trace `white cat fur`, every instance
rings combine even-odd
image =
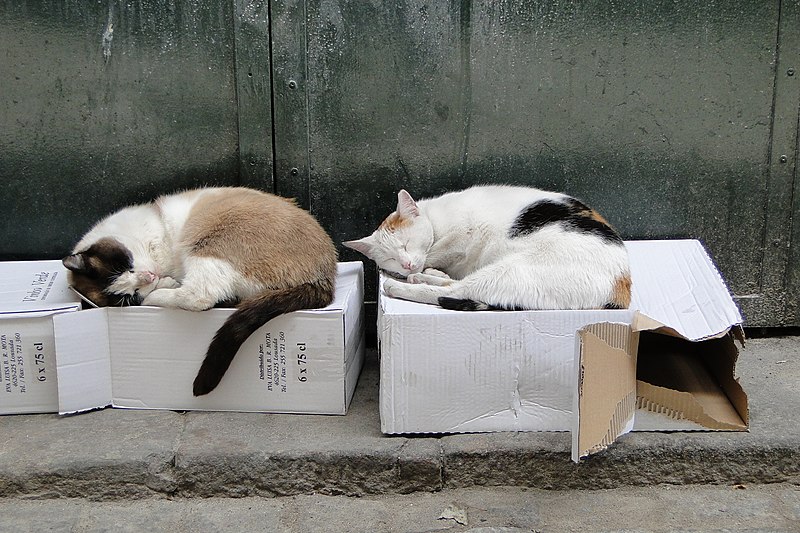
[[[568,197],[563,194],[522,187],[502,186],[479,186],[417,202],[405,191],[399,192],[397,210],[369,237],[343,243],[375,260],[379,267],[407,280],[387,279],[382,288],[388,296],[435,305],[440,297],[472,300],[490,307],[533,309],[574,309],[601,308],[613,301],[615,288],[620,281],[630,284],[628,258],[624,246],[606,242],[596,235],[564,228],[561,224],[549,224],[527,235],[510,238],[510,230],[521,211],[541,199],[558,201]]]

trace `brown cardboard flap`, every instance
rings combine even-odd
[[[638,334],[625,324],[601,323],[588,326],[579,331],[579,377],[576,412],[577,420],[576,429],[573,433],[572,459],[577,462],[580,458],[607,448],[619,436],[631,430],[636,404],[636,352],[638,341]]]
[[[687,420],[713,430],[745,430],[748,424],[747,397],[734,375],[735,363],[738,355],[732,333],[720,338],[697,342],[692,342],[653,333],[643,333],[639,347],[638,365],[637,408],[664,415],[675,420]]]
[[[706,362],[707,367],[727,398],[730,404],[736,411],[739,416],[743,426],[737,429],[746,429],[749,425],[749,413],[748,398],[739,381],[735,368],[739,352],[734,340],[738,340],[743,346],[745,338],[739,326],[733,328],[728,335],[696,344],[695,352]]]
[[[637,408],[660,414],[675,420],[688,420],[699,424],[708,429],[727,430],[741,430],[747,427],[725,396],[717,394],[715,390],[702,393],[694,393],[682,392],[667,388],[655,386],[645,382],[638,381]]]

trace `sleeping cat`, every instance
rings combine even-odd
[[[397,207],[369,237],[342,243],[374,260],[378,267],[406,280],[386,279],[383,289],[388,296],[459,310],[514,309],[571,309],[628,308],[631,297],[631,282],[627,252],[621,238],[603,217],[576,199],[563,194],[531,188],[499,185],[475,187],[416,202],[404,189],[399,192]]]
[[[276,316],[296,310],[323,307],[332,302],[337,268],[336,250],[329,237],[312,216],[289,200],[263,192],[244,188],[204,188],[160,197],[154,202],[125,208],[100,221],[83,237],[63,263],[69,270],[70,283],[79,292],[98,305],[150,305],[200,311],[222,304],[238,304],[238,308],[216,332],[193,385],[194,396],[205,395],[217,386],[243,342],[259,327]]]

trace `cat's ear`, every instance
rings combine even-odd
[[[62,261],[62,264],[68,269],[75,272],[80,273],[84,273],[88,271],[88,268],[83,254],[79,253],[65,257]]]
[[[403,189],[398,194],[398,198],[397,213],[404,218],[413,218],[419,216],[419,210],[417,204],[408,192]]]
[[[373,258],[372,253],[374,246],[374,240],[372,236],[369,236],[358,240],[346,241],[342,243],[345,247],[355,250],[361,253],[371,259]]]

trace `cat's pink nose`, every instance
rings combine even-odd
[[[413,263],[409,261],[406,261],[402,263],[402,265],[403,269],[411,271],[413,268]]]
[[[156,280],[157,276],[153,273],[148,271],[148,272],[145,273],[145,278],[148,283],[151,283]]]

